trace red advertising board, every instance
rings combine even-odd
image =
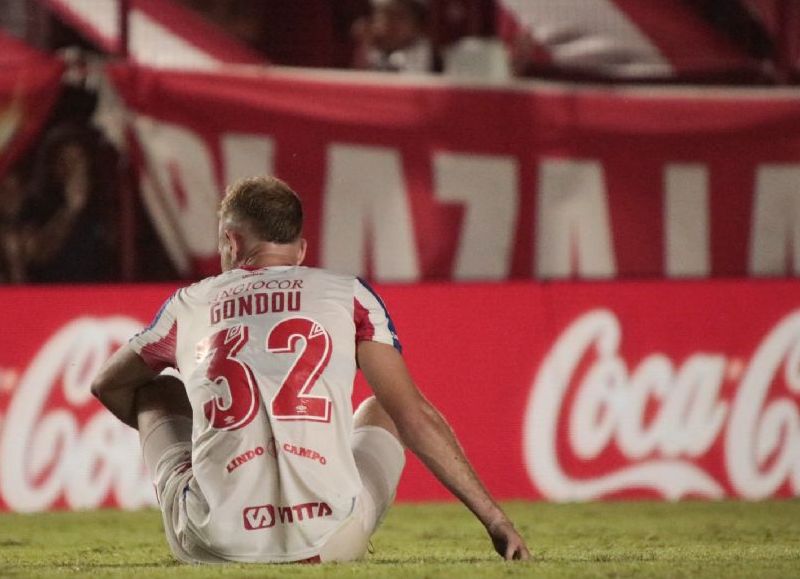
[[[480,475],[497,497],[554,500],[629,498],[683,499],[736,497],[748,499],[800,496],[800,283],[760,281],[716,282],[539,283],[390,286],[379,288],[395,320],[412,373],[425,393],[448,417]],[[142,465],[135,433],[120,424],[91,398],[88,388],[91,377],[110,352],[146,323],[172,288],[162,286],[4,289],[0,292],[0,319],[7,330],[0,355],[0,509],[23,511],[104,506],[132,508],[153,503],[152,487]],[[427,474],[416,459],[410,459],[402,480],[398,500],[431,500],[448,498],[447,492]]]

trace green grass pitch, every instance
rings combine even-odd
[[[274,565],[185,566],[172,562],[162,532],[159,514],[154,511],[127,513],[112,511],[26,515],[0,515],[0,577],[237,577],[324,578],[551,577],[772,577],[781,578],[800,577],[800,500],[751,503],[723,502],[691,502],[672,504],[646,502],[626,502],[559,505],[517,502],[505,504],[534,553],[534,560],[526,564],[502,562],[493,552],[481,527],[464,508],[457,504],[398,505],[393,508],[380,531],[373,538],[374,551],[365,561],[353,564],[304,566]]]

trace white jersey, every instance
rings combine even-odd
[[[294,561],[316,556],[320,547],[350,514],[362,486],[351,451],[353,423],[351,397],[356,368],[356,345],[361,340],[373,340],[400,347],[391,319],[379,297],[361,279],[297,265],[255,269],[235,269],[180,290],[167,301],[150,326],[131,340],[130,346],[156,371],[175,366],[182,377],[193,409],[192,466],[194,476],[185,495],[188,524],[210,552],[232,561]]]

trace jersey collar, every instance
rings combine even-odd
[[[263,269],[273,269],[282,268],[287,269],[297,267],[293,265],[282,265],[264,266],[258,267],[260,266],[246,265],[242,265],[235,268],[247,271],[257,271]]]

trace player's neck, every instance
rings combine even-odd
[[[267,243],[261,244],[245,254],[238,264],[238,268],[244,266],[258,268],[274,266],[298,265],[299,261],[297,251],[295,247],[291,245],[285,245]]]

